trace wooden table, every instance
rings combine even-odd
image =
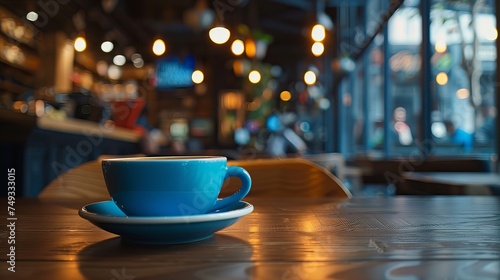
[[[463,195],[467,194],[478,195],[500,195],[500,174],[495,173],[477,172],[407,172],[403,173],[403,179],[399,187],[404,191],[411,192],[415,194],[432,194],[436,195],[454,194]]]
[[[219,232],[209,239],[195,243],[179,245],[147,246],[124,243],[119,237],[101,230],[77,215],[77,209],[91,201],[53,201],[29,199],[17,199],[16,204],[15,239],[16,273],[7,271],[7,238],[10,234],[2,224],[0,240],[0,279],[147,279],[403,279],[500,279],[500,198],[489,196],[456,196],[400,197],[355,197],[351,199],[292,199],[250,198],[246,200],[255,206],[255,211],[232,226]],[[6,212],[2,210],[0,218],[4,225],[7,221]],[[4,197],[0,201],[7,209],[7,202]]]

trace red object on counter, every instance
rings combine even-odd
[[[144,107],[145,103],[145,99],[136,99],[138,100],[120,101],[113,101],[110,103],[114,121],[116,126],[126,128],[135,129],[137,125],[136,126],[136,122],[142,111]]]

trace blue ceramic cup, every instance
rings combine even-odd
[[[227,161],[226,157],[212,156],[172,156],[168,157],[147,157],[104,159],[102,163],[103,173],[107,188],[112,199],[127,216],[179,216],[205,214],[228,206],[239,201],[247,195],[251,187],[251,178],[247,171],[240,167],[226,165]],[[234,176],[241,180],[242,186],[237,192],[225,198],[217,198],[225,180]]]

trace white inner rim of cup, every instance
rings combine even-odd
[[[159,156],[157,157],[139,157],[121,158],[117,158],[103,159],[103,161],[114,161],[112,162],[119,161],[211,161],[226,160],[226,158],[222,156]]]

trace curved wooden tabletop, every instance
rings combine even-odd
[[[232,226],[217,233],[207,240],[189,244],[160,246],[144,246],[125,243],[117,236],[103,231],[77,215],[77,210],[89,201],[65,199],[50,200],[16,199],[15,241],[16,273],[7,270],[8,236],[5,225],[0,238],[0,279],[240,279],[500,279],[500,198],[487,196],[452,196],[408,197],[393,197],[313,198],[275,198],[249,197],[247,201],[255,206],[255,211]],[[8,219],[2,211],[0,218],[6,224]],[[7,205],[6,199],[0,199],[1,205]]]

